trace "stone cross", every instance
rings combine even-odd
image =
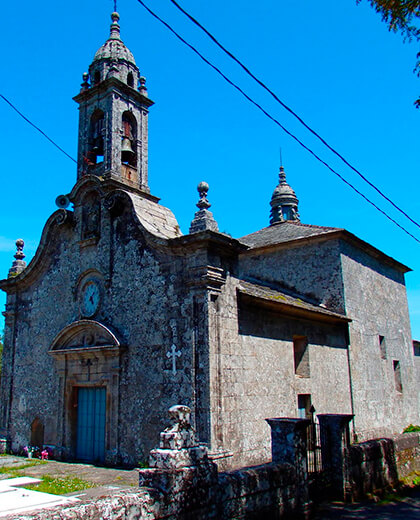
[[[177,371],[176,366],[176,357],[180,357],[181,356],[181,352],[176,350],[176,346],[173,344],[170,351],[167,352],[167,356],[168,358],[172,358],[172,374],[175,375],[176,375]]]

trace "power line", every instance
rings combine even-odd
[[[161,23],[183,43],[191,49],[196,54],[208,65],[218,73],[223,79],[237,90],[251,103],[255,106],[307,151],[339,178],[348,186],[399,228],[420,244],[420,240],[411,233],[390,216],[367,197],[322,159],[313,151],[308,147],[297,137],[288,130],[275,118],[270,114],[259,104],[255,101],[236,84],[231,80],[216,66],[206,58],[194,47],[189,43],[165,21],[155,13],[141,0],[137,0],[151,15]]]
[[[355,167],[338,152],[323,138],[312,128],[292,109],[287,105],[262,81],[251,72],[249,68],[219,42],[213,34],[208,31],[200,22],[187,12],[184,8],[180,6],[176,0],[170,0],[170,2],[198,27],[224,52],[233,60],[253,79],[264,89],[284,108],[290,113],[309,131],[315,136],[332,152],[338,157],[370,186],[396,209],[420,229],[420,224],[412,218],[386,195],[374,184],[368,179]]]
[[[9,101],[6,97],[1,94],[0,93],[0,97],[28,123],[44,136],[50,142],[70,159],[77,164],[77,161],[71,156],[63,149],[52,139],[44,132],[37,126],[32,122],[13,105],[11,101]]]

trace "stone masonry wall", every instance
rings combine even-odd
[[[212,396],[211,411],[214,446],[219,446],[218,456],[225,457],[217,460],[220,468],[257,464],[270,460],[270,429],[264,420],[268,417],[298,417],[298,394],[310,394],[317,413],[351,413],[350,385],[348,375],[346,326],[337,326],[290,318],[258,306],[239,303],[237,293],[237,279],[229,276],[217,301],[210,303],[211,374]],[[310,375],[306,377],[296,375],[294,367],[293,335],[308,336]]]
[[[395,489],[399,486],[399,480],[420,469],[420,433],[402,434],[393,438],[372,440],[350,446],[348,452],[350,463],[350,477],[353,500],[361,500],[370,494],[374,494]]]
[[[95,236],[82,241],[82,207],[75,202],[74,224],[53,227],[41,260],[40,272],[29,285],[7,299],[10,308],[16,299],[17,324],[6,328],[5,357],[7,364],[2,382],[2,423],[12,441],[12,449],[17,450],[30,443],[32,422],[37,416],[45,427],[44,443],[52,446],[56,457],[75,458],[75,387],[103,386],[107,391],[107,420],[105,444],[105,458],[108,463],[133,465],[145,459],[162,427],[163,412],[172,402],[180,401],[191,405],[195,413],[197,407],[193,397],[201,376],[192,367],[193,332],[201,338],[207,322],[203,319],[194,324],[193,296],[181,275],[185,267],[182,255],[175,255],[167,248],[153,246],[133,219],[129,208],[112,217],[106,207],[102,206],[99,227]],[[81,319],[80,288],[86,276],[95,276],[101,285],[101,303],[93,319],[108,327],[121,343],[120,353],[110,360],[99,353],[78,358],[75,354],[68,363],[58,361],[48,353],[55,337],[65,327]],[[174,344],[177,352],[175,372],[168,354]],[[209,410],[203,381],[200,408]],[[198,314],[202,316],[202,299],[198,298]],[[196,424],[203,439],[207,437],[201,426]],[[12,397],[10,416],[7,407],[10,393]],[[190,261],[193,265],[198,260],[192,253]]]
[[[240,260],[240,275],[242,279],[258,280],[262,282],[277,284],[299,294],[313,299],[315,303],[324,305],[330,310],[340,313],[344,312],[344,291],[341,273],[339,240],[330,240],[325,242],[303,243],[285,248],[281,246],[272,251],[264,251],[252,250],[241,255]]]
[[[295,501],[296,491],[296,473],[290,465],[273,465],[261,466],[220,474],[217,487],[213,491],[213,502],[206,507],[193,510],[186,516],[178,513],[171,502],[170,497],[150,488],[141,488],[135,491],[118,492],[110,496],[91,500],[66,507],[60,507],[19,515],[20,520],[52,520],[58,518],[62,520],[71,520],[75,518],[82,518],[86,520],[143,520],[174,520],[182,518],[188,518],[196,520],[231,520],[267,518],[279,520],[283,518],[300,518],[300,511]]]
[[[172,424],[161,433],[159,446],[150,453],[149,468],[139,470],[140,489],[132,492],[120,492],[109,497],[21,516],[22,519],[84,518],[89,520],[124,519],[177,520],[186,519],[203,520],[256,519],[264,517],[274,519],[307,517],[310,506],[306,469],[306,421],[294,420],[286,425],[280,420],[274,418],[273,457],[274,463],[218,474],[217,467],[207,456],[207,449],[196,440],[190,421],[191,410],[183,405],[176,405],[168,409]],[[286,462],[282,450],[275,449],[281,442],[291,462]],[[300,423],[305,423],[303,430]]]
[[[395,269],[380,262],[343,241],[342,246],[342,259],[346,312],[352,320],[349,326],[350,332],[350,358],[355,410],[355,426],[360,440],[399,433],[409,424],[418,422],[419,413],[418,404],[418,388],[419,382],[414,361],[406,293],[403,274]],[[402,392],[397,389],[394,362],[398,362],[402,385]],[[382,351],[379,342],[379,336],[384,336]]]

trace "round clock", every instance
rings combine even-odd
[[[89,280],[84,286],[81,293],[81,310],[83,315],[87,317],[93,316],[97,311],[99,306],[101,294],[100,293],[100,289],[97,281]]]

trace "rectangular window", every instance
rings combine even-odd
[[[298,417],[302,419],[310,419],[311,417],[311,411],[310,413],[311,405],[311,395],[309,394],[298,394]]]
[[[310,376],[309,353],[308,341],[306,336],[294,336],[293,339],[294,356],[294,360],[295,374],[299,376],[309,378]]]
[[[393,360],[393,367],[394,373],[395,387],[397,391],[397,392],[402,393],[402,384],[401,373],[400,362],[397,360]]]
[[[380,335],[378,336],[379,340],[380,354],[382,359],[386,359],[386,346],[385,337]]]
[[[414,356],[420,356],[420,342],[415,340],[414,339],[413,344]]]

